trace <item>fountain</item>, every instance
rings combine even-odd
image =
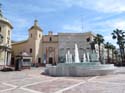
[[[77,44],[75,44],[75,63],[80,63],[79,55],[78,48]]]
[[[68,52],[66,54],[66,63],[72,63],[73,62],[72,59],[72,55],[68,49]]]
[[[78,48],[77,44],[75,44],[75,60],[73,63],[72,56],[72,55],[68,49],[68,52],[66,54],[66,62],[64,63],[60,63],[56,65],[58,66],[46,66],[45,73],[52,76],[91,76],[102,75],[111,74],[115,72],[116,66],[115,68],[113,64],[101,64],[98,59],[99,59],[96,52],[92,50],[93,51],[88,52],[83,54],[83,60],[85,61],[81,62],[80,63]]]
[[[83,53],[83,62],[86,62],[86,55],[87,54]]]

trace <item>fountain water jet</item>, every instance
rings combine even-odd
[[[79,57],[78,46],[79,45],[75,44],[75,63],[81,63]]]
[[[98,59],[96,55],[97,55],[95,51],[94,53],[93,51],[89,53],[87,53],[87,57],[87,61],[82,63],[80,62],[78,48],[77,44],[75,44],[75,62],[72,62],[72,55],[69,50],[68,53],[66,55],[66,62],[64,63],[60,63],[56,65],[58,66],[47,66],[45,72],[47,74],[53,76],[90,76],[103,75],[110,74],[114,73],[114,72],[116,68],[113,64],[102,64],[96,59]],[[84,54],[83,53],[85,60],[84,58],[84,62],[86,59],[86,55]],[[90,63],[90,59],[91,57],[91,61]]]
[[[66,63],[72,63],[72,55],[68,49],[68,52],[66,54]]]
[[[87,54],[83,53],[83,62],[86,62],[86,55]]]

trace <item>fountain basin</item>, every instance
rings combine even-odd
[[[95,76],[102,75],[113,74],[115,72],[116,66],[115,68],[113,64],[103,64],[103,65],[98,62],[86,62],[84,63],[74,63],[70,64],[66,63],[60,63],[56,65],[58,66],[52,66],[50,65],[46,66],[46,68],[45,73],[52,76]]]

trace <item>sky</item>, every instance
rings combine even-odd
[[[39,23],[39,25],[43,30],[43,34],[48,34],[48,31],[53,31],[54,35],[55,34],[62,32],[72,33],[79,33],[86,32],[90,31],[96,34],[100,34],[104,36],[105,40],[114,44],[116,43],[113,39],[112,41],[111,33],[117,28],[124,30],[125,28],[125,0],[0,0],[0,3],[2,3],[2,6],[3,14],[12,24],[14,28],[12,32],[12,40],[19,41],[24,40],[28,38],[28,30],[33,24],[35,19],[37,19]]]

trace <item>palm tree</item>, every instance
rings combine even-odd
[[[98,34],[97,34],[94,40],[94,43],[97,44],[98,44],[99,56],[99,60],[102,64],[101,56],[101,52],[100,47],[101,49],[101,44],[105,43],[104,42],[104,39],[102,35]]]
[[[111,50],[112,46],[112,44],[108,42],[105,44],[105,48],[107,49],[107,63],[110,63],[109,51]]]
[[[124,42],[125,38],[124,40],[125,36],[125,32],[122,31],[124,30],[122,30],[117,29],[113,31],[112,36],[113,39],[117,39],[117,43],[119,46],[121,56],[122,62],[123,64],[124,62],[124,55],[125,57],[124,52]]]

